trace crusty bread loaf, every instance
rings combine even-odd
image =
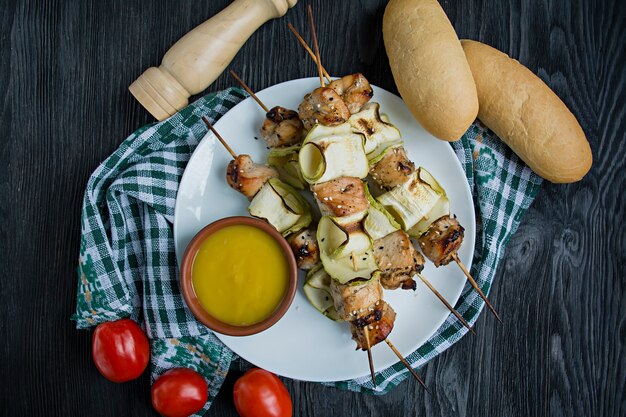
[[[383,37],[393,76],[400,94],[415,118],[429,132],[442,140],[451,141],[458,140],[476,118],[478,111],[478,101],[474,81],[459,40],[454,29],[437,0],[391,0],[386,7],[383,20]]]
[[[578,181],[589,171],[592,163],[591,149],[583,131],[575,117],[555,93],[539,78],[528,69],[505,54],[487,45],[475,41],[463,40],[462,44],[476,83],[479,102],[479,111],[478,118],[495,133],[539,175],[555,183],[566,183]]]

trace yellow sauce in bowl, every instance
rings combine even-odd
[[[225,323],[236,326],[245,326],[261,322],[272,314],[280,304],[287,291],[289,284],[289,265],[283,251],[277,241],[267,233],[253,226],[245,225],[230,225],[212,233],[201,245],[194,259],[192,267],[192,282],[194,291],[203,308],[213,317]]]

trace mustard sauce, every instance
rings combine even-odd
[[[222,228],[210,235],[201,245],[195,257],[192,267],[192,281],[194,290],[198,299],[205,310],[220,321],[237,326],[245,326],[260,322],[271,315],[277,308],[288,289],[289,279],[288,263],[280,246],[269,234],[255,227],[246,225],[233,225]]]

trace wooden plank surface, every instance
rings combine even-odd
[[[578,184],[566,185],[545,184],[507,250],[490,297],[505,320],[501,326],[488,314],[481,315],[476,328],[478,335],[466,337],[420,371],[433,394],[428,395],[411,379],[386,396],[366,396],[299,381],[286,381],[298,416],[606,416],[626,416],[626,328],[625,219],[626,3],[620,0],[443,0],[442,4],[460,36],[485,41],[517,58],[549,84],[577,116],[590,141],[594,156],[593,170]],[[158,1],[154,0],[64,1],[3,0],[0,5],[0,227],[2,274],[0,282],[0,411],[1,415],[132,416],[156,415],[150,406],[148,377],[118,386],[101,378],[90,360],[90,332],[76,331],[69,319],[74,307],[81,198],[88,176],[131,131],[153,120],[128,93],[127,87],[147,66],[156,65],[174,40],[230,3],[225,0]],[[382,42],[381,23],[385,0],[337,1],[313,0],[325,65],[333,75],[361,71],[375,84],[396,92]],[[282,81],[315,74],[315,68],[290,35],[285,24],[306,28],[304,0],[282,19],[263,26],[242,49],[231,65],[256,90]],[[232,403],[232,385],[238,374],[232,372],[208,416],[237,416]],[[208,89],[214,91],[234,84],[224,75]]]

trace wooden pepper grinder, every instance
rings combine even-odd
[[[165,55],[160,66],[149,68],[129,86],[129,90],[138,101],[159,121],[169,117],[188,104],[189,97],[206,89],[223,71],[248,38],[264,23],[271,19],[283,16],[288,10],[296,4],[298,0],[236,0],[219,13],[189,32],[172,46]]]

